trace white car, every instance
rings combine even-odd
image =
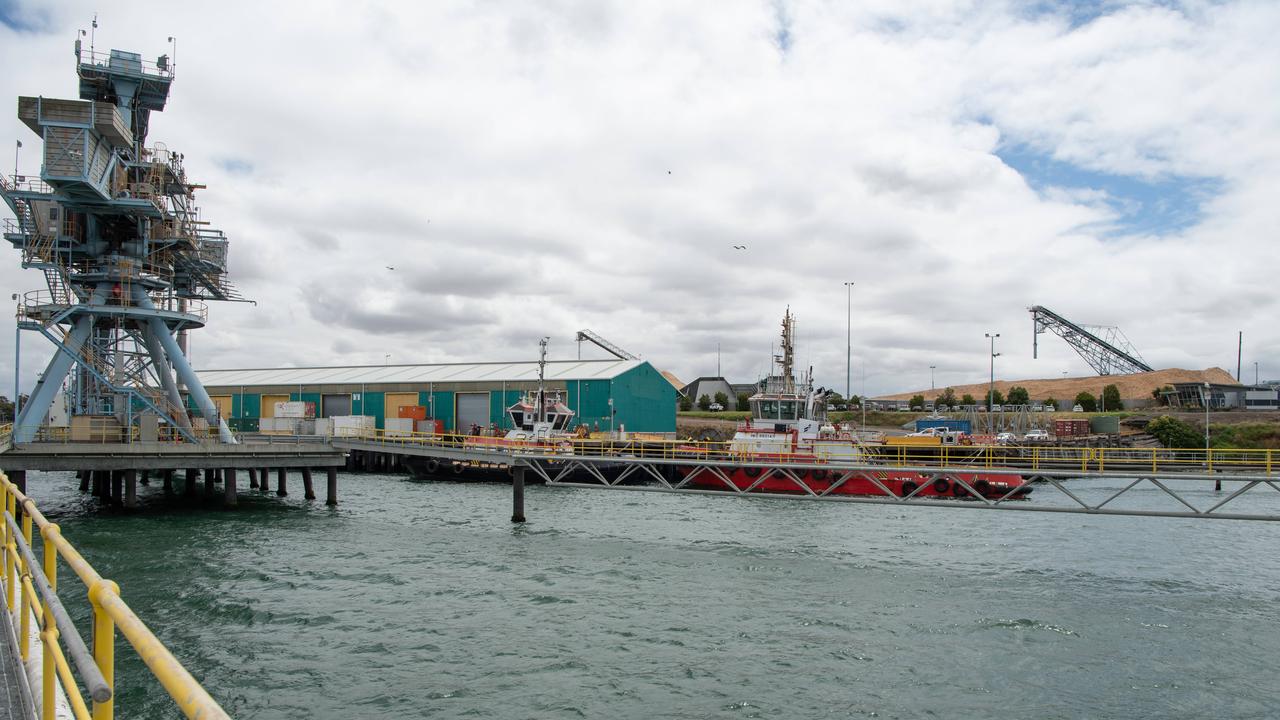
[[[1079,404],[1077,404],[1073,406],[1072,411],[1078,413],[1083,412],[1083,407]]]
[[[1044,441],[1049,439],[1049,435],[1045,430],[1039,429],[1031,429],[1024,436],[1024,440],[1029,441]]]
[[[995,439],[996,443],[1002,445],[1012,443],[1017,441],[1017,436],[1011,432],[1002,432],[997,434]]]
[[[713,403],[709,405],[709,411],[715,412],[724,411],[724,406],[719,403]]]

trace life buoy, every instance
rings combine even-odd
[[[759,475],[762,470],[758,467],[752,466],[748,466],[743,469],[743,472],[750,477],[755,477]]]
[[[952,489],[950,481],[945,478],[938,478],[933,482],[932,487],[935,492],[939,494],[945,494]]]
[[[462,474],[464,470],[463,464],[455,462],[451,466],[453,474],[458,475]]]
[[[901,488],[901,495],[905,497],[909,496],[913,493],[915,493],[919,486],[914,481],[907,480],[902,483]]]
[[[438,460],[432,458],[425,461],[425,469],[428,474],[434,474],[439,471],[440,464]]]

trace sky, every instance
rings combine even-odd
[[[191,355],[197,369],[536,359],[539,337],[551,337],[551,359],[608,357],[573,338],[585,327],[687,381],[718,373],[744,383],[765,375],[786,307],[797,317],[797,359],[824,387],[873,395],[986,380],[994,332],[997,380],[1093,374],[1062,339],[1045,333],[1033,360],[1030,306],[1043,305],[1080,324],[1117,326],[1155,368],[1236,368],[1238,332],[1243,332],[1244,380],[1280,378],[1280,324],[1275,322],[1280,214],[1280,2],[964,2],[945,0],[642,2],[587,0],[401,3],[87,3],[0,1],[0,96],[77,97],[73,40],[98,15],[93,45],[173,57],[176,77],[166,111],[152,115],[149,142],[183,153],[204,217],[231,238],[231,280],[252,303],[212,303],[209,326],[192,334]],[[18,150],[17,172],[37,174],[40,140],[12,114],[0,118],[0,146]],[[43,277],[12,252],[0,273],[4,294],[43,288]],[[24,332],[20,368],[25,393],[51,354],[49,342]],[[0,329],[0,394],[12,395],[14,333]]]

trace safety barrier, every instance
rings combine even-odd
[[[984,445],[898,446],[869,444],[844,448],[821,448],[812,454],[767,453],[744,453],[734,449],[732,442],[607,440],[559,437],[547,442],[510,442],[497,437],[374,430],[334,439],[372,441],[390,447],[440,448],[511,455],[527,451],[539,454],[678,460],[738,460],[750,458],[775,464],[823,462],[840,463],[873,463],[894,467],[932,466],[986,468],[1017,468],[1031,470],[1077,470],[1081,472],[1134,471],[1157,473],[1196,471],[1201,472],[1244,472],[1272,475],[1280,461],[1280,451],[1265,449],[1127,448]]]
[[[121,599],[117,585],[99,574],[60,533],[59,526],[49,522],[11,480],[0,472],[0,497],[4,510],[4,521],[0,534],[4,547],[4,591],[6,606],[11,616],[15,609],[19,610],[17,633],[20,657],[26,663],[33,649],[29,640],[32,619],[38,624],[43,663],[40,673],[39,706],[43,720],[55,718],[55,698],[63,692],[77,720],[110,720],[114,715],[116,631],[120,632],[188,718],[214,719],[230,717]],[[61,558],[85,586],[92,609],[92,652],[86,645],[63,606],[58,593],[58,563]],[[43,543],[42,563],[32,549],[33,529],[38,527]],[[81,685],[88,690],[91,711],[80,691]]]

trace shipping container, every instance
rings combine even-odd
[[[1098,416],[1090,419],[1089,423],[1091,432],[1097,434],[1116,434],[1120,433],[1119,422],[1118,416]]]
[[[332,422],[333,436],[338,437],[348,437],[372,434],[376,427],[376,419],[372,416],[365,415],[355,416],[347,415],[345,416],[333,416],[328,419]]]
[[[384,432],[386,436],[399,437],[410,436],[414,431],[414,426],[415,420],[408,418],[387,418],[384,422]]]
[[[1054,422],[1054,434],[1058,437],[1080,437],[1090,435],[1090,422],[1086,419],[1056,419]]]
[[[916,432],[921,432],[930,428],[938,428],[972,434],[972,425],[970,420],[964,419],[951,419],[945,418],[927,419],[918,419],[915,424],[915,428]]]
[[[419,420],[425,420],[427,417],[427,407],[420,405],[399,405],[395,417],[404,419]]]
[[[444,433],[444,421],[437,419],[425,419],[415,421],[416,431],[419,433],[426,433],[439,435]]]

